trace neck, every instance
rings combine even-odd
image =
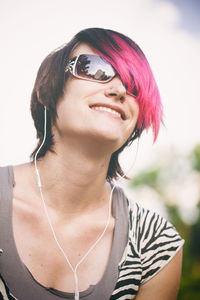
[[[106,182],[106,178],[110,157],[105,155],[101,157],[86,155],[81,151],[62,151],[61,149],[57,149],[55,153],[48,152],[45,157],[38,161],[37,164],[40,175],[42,185],[42,189],[46,199],[47,204],[61,213],[73,214],[77,214],[96,209],[107,204],[110,192],[110,185]]]

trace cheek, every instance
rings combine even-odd
[[[75,113],[76,108],[78,111],[81,102],[81,98],[84,93],[80,81],[72,77],[69,77],[67,81],[65,87],[63,97],[58,101],[57,108],[58,118],[59,116],[63,116],[66,114]]]
[[[133,131],[137,123],[139,115],[139,105],[134,98],[130,104],[130,109],[131,121],[130,128],[131,126],[131,131]]]
[[[139,115],[139,106],[137,102],[136,103],[135,99],[131,99],[131,102],[129,108],[130,106],[129,112],[130,110],[130,119],[129,123],[127,127],[126,133],[124,137],[124,144],[129,138],[130,137],[131,137],[137,124],[138,119]]]
[[[82,88],[79,83],[78,80],[72,77],[70,77],[67,81],[65,87],[63,96],[61,100],[70,101],[72,100],[70,99],[75,99],[79,98],[82,90]]]

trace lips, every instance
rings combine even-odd
[[[123,120],[125,120],[126,119],[125,112],[119,107],[115,105],[102,103],[97,103],[92,105],[89,107],[95,110],[102,111],[106,111],[121,118]]]

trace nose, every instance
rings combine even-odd
[[[104,92],[105,96],[114,98],[121,101],[124,101],[126,96],[126,89],[119,78],[115,78],[107,85]]]

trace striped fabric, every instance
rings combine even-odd
[[[16,298],[9,293],[9,290],[4,281],[2,277],[0,275],[0,300],[17,300]]]
[[[150,279],[156,274],[173,258],[176,253],[182,246],[184,242],[171,224],[162,217],[156,213],[140,207],[136,203],[128,201],[129,207],[129,238],[128,243],[121,261],[119,265],[119,277],[114,291],[111,296],[110,300],[119,299],[121,300],[134,299],[141,285]]]

